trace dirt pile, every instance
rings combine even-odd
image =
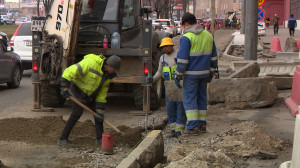
[[[223,152],[227,155],[231,155],[237,157],[249,158],[252,157],[257,157],[261,159],[273,159],[277,157],[276,153],[281,150],[285,149],[285,142],[282,140],[272,136],[267,132],[259,127],[253,122],[245,122],[233,125],[229,130],[223,133],[219,136],[211,139],[210,143],[214,143],[210,147],[219,151]]]
[[[123,145],[127,147],[133,147],[139,143],[139,142],[142,138],[142,127],[131,128],[124,125],[122,125],[117,127],[120,131],[124,133],[125,134],[121,135],[115,134],[114,139],[114,143],[117,144]],[[107,129],[107,132],[112,133],[114,133],[113,130],[109,129]]]
[[[256,159],[273,159],[277,158],[277,153],[285,149],[289,144],[278,138],[271,136],[268,132],[261,128],[259,128],[255,122],[241,122],[243,123],[233,124],[230,129],[214,137],[196,144],[185,144],[179,147],[174,148],[169,151],[167,156],[169,161],[172,162],[167,166],[172,168],[181,167],[190,167],[187,165],[192,165],[195,167],[220,167],[224,168],[231,167],[243,167],[243,161],[251,158]],[[192,151],[188,151],[187,149],[196,149]]]
[[[18,141],[36,145],[55,145],[65,125],[66,120],[65,122],[61,116],[56,117],[54,116],[46,116],[48,117],[34,118],[13,118],[0,120],[0,141]],[[95,128],[93,122],[89,120],[83,122],[77,122],[70,135],[69,139],[74,143],[76,147],[97,147],[95,143]],[[120,130],[125,133],[125,136],[115,135],[114,145],[118,147],[118,146],[122,146],[131,147],[141,140],[141,128],[132,128],[124,126],[119,126]],[[103,132],[116,133],[108,128]]]

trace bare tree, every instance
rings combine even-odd
[[[169,3],[170,0],[146,0],[148,1],[144,1],[144,3],[150,6],[152,6],[153,10],[156,12],[157,16],[157,18],[160,18],[161,15],[165,15],[163,16],[166,17],[168,16],[170,4]]]

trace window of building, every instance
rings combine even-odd
[[[233,0],[233,3],[236,3],[236,0]]]

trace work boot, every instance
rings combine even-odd
[[[183,134],[198,135],[200,133],[199,129],[200,128],[196,127],[193,129],[185,129],[183,132]]]
[[[72,142],[67,139],[62,139],[64,140],[59,139],[57,143],[57,145],[62,146],[71,147],[75,146],[71,143]]]
[[[169,138],[175,137],[175,130],[170,130],[172,131],[168,131],[166,134],[166,137]]]
[[[202,125],[201,125],[199,129],[201,133],[206,133],[206,125],[204,124]]]
[[[102,139],[96,139],[96,143],[95,141],[96,145],[102,146]]]
[[[178,137],[182,135],[181,131],[175,131],[175,137]]]

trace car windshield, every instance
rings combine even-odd
[[[162,25],[170,25],[170,22],[168,21],[159,20],[154,22],[159,23]]]
[[[23,17],[22,18],[18,18],[17,21],[24,21],[28,18]]]

